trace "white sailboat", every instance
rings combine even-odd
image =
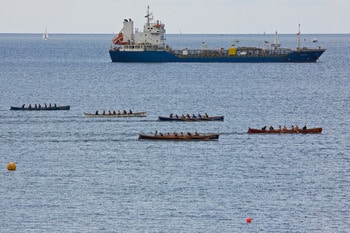
[[[274,47],[276,49],[280,47],[281,46],[278,35],[277,30],[275,33],[274,41],[272,45],[271,43],[271,47]]]
[[[42,37],[43,40],[50,40],[50,39],[47,32],[47,28],[46,27]]]

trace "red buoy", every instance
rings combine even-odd
[[[247,223],[251,223],[252,219],[253,218],[248,217],[246,220]]]

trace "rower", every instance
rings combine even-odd
[[[263,128],[262,126],[262,130],[266,130],[266,126],[267,128],[266,124]]]
[[[208,118],[208,114],[206,112],[205,114],[205,118]]]
[[[132,112],[129,108],[129,113],[132,114]]]
[[[22,106],[22,110],[25,106],[25,105],[24,103]]]
[[[307,128],[307,126],[305,124],[304,127],[301,129],[306,130]]]
[[[95,115],[98,115],[98,109],[95,113]]]
[[[172,112],[169,116],[169,118],[172,118],[173,116]]]

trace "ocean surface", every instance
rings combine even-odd
[[[328,48],[317,63],[303,64],[158,63],[152,64],[111,63],[108,52],[113,35],[89,35],[51,34],[51,41],[43,41],[40,34],[0,34],[0,210],[0,232],[277,232],[350,232],[350,35],[304,35],[301,40],[304,46],[319,46]],[[239,40],[239,46],[262,46],[265,40],[273,41],[273,35],[168,35],[166,42],[173,48],[200,48],[203,40],[211,48],[228,48],[233,41]],[[220,133],[220,140],[206,142],[138,141],[138,133],[153,133],[157,130],[161,132],[181,132]],[[324,127],[321,135],[247,135],[248,127],[305,125],[309,127]],[[205,114],[225,115],[225,122],[158,122],[157,117],[172,114]],[[123,110],[148,111],[147,118],[96,119],[83,117],[83,112]],[[10,111],[10,106],[40,104],[71,105],[71,111],[33,112]],[[279,35],[282,46],[295,48],[297,43],[296,35]],[[8,171],[6,167],[11,160],[17,164],[17,171]],[[245,223],[248,217],[252,218],[251,224]],[[319,43],[312,43],[312,38],[317,38]]]

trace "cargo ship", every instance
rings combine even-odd
[[[208,49],[203,42],[201,49],[185,49],[173,50],[170,46],[165,44],[165,25],[159,20],[153,22],[153,16],[147,6],[146,21],[143,31],[134,30],[133,19],[124,19],[122,30],[112,39],[112,45],[109,52],[112,62],[143,62],[141,63],[152,62],[156,63],[165,62],[216,62],[239,63],[252,63],[299,62],[316,62],[326,49],[320,47],[314,48],[300,47],[300,23],[299,30],[297,34],[298,38],[298,45],[296,49],[282,48],[279,43],[274,43],[270,46],[266,46],[262,48],[258,47],[241,47],[233,45],[226,49]]]

